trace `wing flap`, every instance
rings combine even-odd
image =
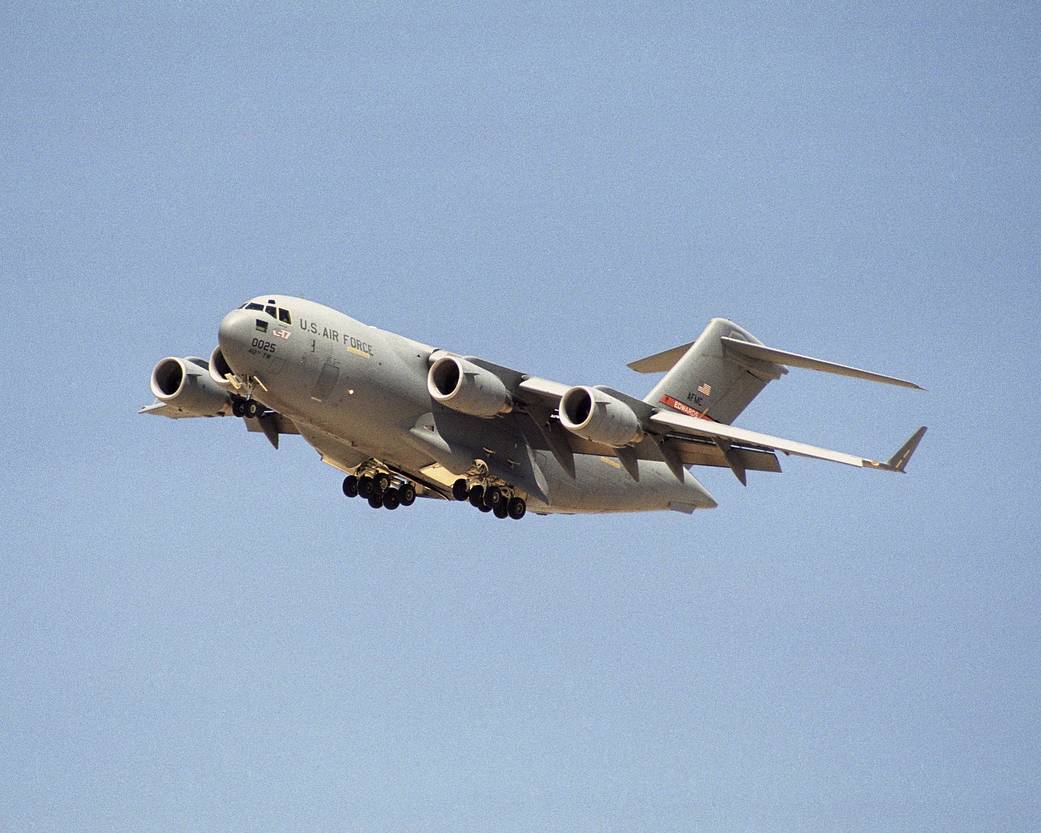
[[[731,464],[715,441],[711,439],[671,433],[667,438],[684,466],[694,466],[728,468]],[[759,471],[779,473],[781,469],[777,456],[770,450],[732,447],[730,451],[747,471]],[[589,441],[558,428],[562,434],[566,434],[571,451],[576,454],[610,457],[618,457],[618,449]],[[638,460],[663,461],[656,440],[649,436],[645,441],[631,448]]]
[[[659,412],[650,417],[650,423],[690,435],[736,442],[759,449],[780,451],[789,454],[834,462],[856,467],[871,468],[902,472],[924,433],[924,428],[919,429],[889,461],[883,462],[847,453],[823,448],[800,442],[751,431],[733,426],[690,417],[682,414]]]
[[[262,417],[251,419],[243,419],[248,431],[268,433],[263,426],[262,421],[266,421],[279,435],[294,434],[299,434],[301,433],[293,421],[281,414],[273,411],[266,411]]]

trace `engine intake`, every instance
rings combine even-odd
[[[558,411],[560,422],[568,431],[590,441],[613,447],[623,447],[638,443],[645,436],[638,416],[626,403],[602,391],[582,385],[567,390],[561,398]]]
[[[443,356],[435,361],[428,373],[427,385],[430,396],[436,401],[456,411],[484,418],[489,418],[510,412],[512,408],[512,400],[502,381],[494,374],[464,359],[454,356]]]
[[[227,379],[228,374],[235,376],[234,370],[229,366],[219,345],[212,350],[208,365],[208,373],[210,377],[217,386],[224,390],[229,390],[234,387]]]
[[[211,377],[207,362],[201,358],[191,357],[166,357],[156,364],[151,375],[151,389],[156,398],[181,413],[194,416],[214,416],[226,413],[230,397]]]

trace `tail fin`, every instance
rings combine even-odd
[[[666,406],[690,416],[701,417],[728,424],[736,418],[769,382],[787,373],[786,366],[798,367],[922,390],[914,382],[767,347],[745,330],[727,319],[714,318],[695,341],[631,363],[629,367],[639,372],[666,372],[665,376],[643,400],[649,404]]]
[[[663,405],[691,416],[706,417],[721,423],[731,423],[763,389],[771,381],[787,373],[784,367],[772,362],[744,356],[727,347],[723,339],[732,339],[761,346],[761,342],[745,330],[727,319],[713,318],[695,341],[631,363],[629,367],[639,372],[649,373],[668,371],[664,377],[643,400],[654,405]]]

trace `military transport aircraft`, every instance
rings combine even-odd
[[[732,321],[714,317],[696,340],[629,364],[637,372],[666,374],[642,400],[605,386],[571,386],[442,349],[369,326],[316,302],[285,296],[264,294],[228,313],[219,324],[218,344],[209,357],[165,357],[153,367],[150,387],[157,400],[139,411],[174,418],[228,416],[242,417],[249,431],[262,432],[277,450],[281,434],[299,434],[318,451],[323,461],[344,473],[343,492],[348,497],[362,496],[373,508],[397,509],[423,497],[464,501],[497,517],[519,519],[529,510],[539,514],[671,510],[688,513],[718,505],[688,468],[695,466],[728,467],[743,484],[748,471],[780,472],[777,452],[902,473],[926,430],[920,427],[889,460],[878,461],[734,427],[733,421],[769,382],[798,367],[918,389],[912,382],[767,347]]]

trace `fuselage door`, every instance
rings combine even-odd
[[[313,390],[310,395],[311,399],[319,402],[326,401],[330,396],[338,380],[340,370],[334,359],[328,357],[322,367]]]

